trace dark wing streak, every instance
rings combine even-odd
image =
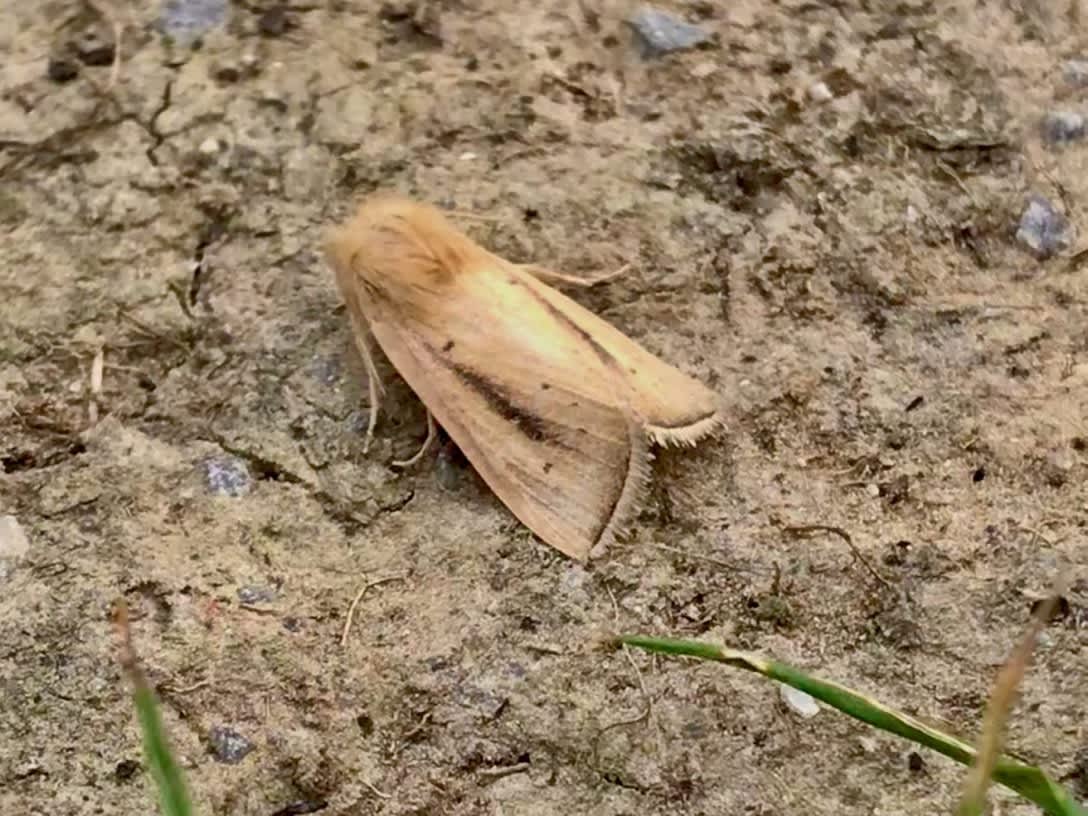
[[[587,433],[606,442],[612,441],[583,427],[573,428],[566,424],[553,422],[529,409],[517,404],[512,395],[500,385],[480,372],[451,360],[447,354],[441,353],[428,343],[424,343],[427,353],[438,363],[449,367],[463,383],[480,396],[497,413],[532,441],[575,452],[599,465],[608,466],[609,462],[588,453],[583,447],[570,443],[565,437],[571,431]],[[583,400],[585,395],[579,395]]]
[[[550,424],[545,420],[516,406],[500,387],[476,372],[454,363],[441,354],[429,343],[424,341],[420,344],[435,364],[449,366],[465,384],[473,390],[501,416],[524,433],[526,429],[517,422],[517,418],[527,417],[541,425]],[[628,433],[626,457],[629,463],[623,479],[614,480],[610,486],[612,494],[608,502],[610,509],[592,537],[593,541],[597,542],[612,522],[618,505],[622,499],[631,468],[635,449]],[[507,461],[504,465],[518,476],[526,493],[541,504],[550,506],[549,502],[542,500],[542,495],[550,498],[554,491],[549,490],[544,495],[532,486],[546,484],[545,480],[514,463]],[[561,442],[554,434],[538,440],[526,433],[530,440],[571,450],[571,446]],[[576,453],[584,458],[607,468],[611,463],[580,449],[575,448]],[[466,426],[465,432],[472,433]]]
[[[602,362],[608,367],[621,373],[620,366],[611,353],[597,342],[594,338],[579,325],[531,287],[524,287],[534,300],[540,304],[550,316],[566,328],[574,332],[588,345],[592,348]]]
[[[479,372],[452,361],[442,359],[432,347],[428,345],[428,352],[438,359],[446,363],[462,382],[479,395],[500,415],[533,441],[554,444],[560,447],[570,447],[563,444],[558,434],[549,427],[550,423],[534,413],[515,404],[508,392],[499,385]]]

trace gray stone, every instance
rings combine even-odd
[[[1082,59],[1067,60],[1063,65],[1063,77],[1066,82],[1071,85],[1082,86],[1088,85],[1088,60]]]
[[[254,744],[244,736],[230,726],[213,726],[209,733],[209,740],[211,744],[213,755],[217,761],[227,764],[237,764],[256,748]]]
[[[272,588],[254,585],[249,585],[238,588],[237,595],[240,602],[246,604],[251,604],[270,603],[276,599],[277,595],[276,591]]]
[[[707,41],[710,37],[709,33],[670,14],[650,7],[644,7],[625,21],[635,34],[635,39],[640,55],[644,59],[653,59],[675,51],[686,49]]]
[[[1033,195],[1029,200],[1020,220],[1016,238],[1038,258],[1043,260],[1068,247],[1072,241],[1071,229],[1068,220],[1056,210],[1049,200],[1042,196]]]
[[[180,45],[190,45],[209,31],[222,25],[226,22],[228,14],[228,0],[167,0],[163,5],[159,20],[161,32]]]
[[[203,463],[205,474],[206,483],[211,494],[237,497],[247,494],[251,487],[251,479],[246,463],[237,458],[224,456],[208,459]]]
[[[1083,114],[1072,111],[1055,111],[1045,114],[1042,123],[1042,133],[1044,140],[1051,144],[1065,144],[1082,140],[1088,132],[1088,121]]]
[[[14,571],[19,562],[24,558],[29,551],[29,540],[16,518],[10,515],[2,515],[0,519],[0,581],[6,580]]]

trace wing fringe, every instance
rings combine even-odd
[[[652,478],[651,466],[653,459],[649,438],[644,428],[635,422],[629,422],[629,461],[624,485],[609,519],[589,553],[589,558],[597,558],[621,540],[630,535],[630,526],[641,511],[647,498]]]
[[[656,445],[667,447],[673,446],[694,447],[705,438],[716,436],[727,430],[727,425],[721,411],[717,410],[711,415],[685,426],[671,428],[649,424],[645,425],[645,430],[652,442]]]

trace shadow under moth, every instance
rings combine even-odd
[[[428,437],[413,463],[434,439],[434,420],[438,421],[497,497],[540,539],[580,562],[605,550],[636,516],[645,497],[650,475],[651,445],[692,445],[724,426],[720,398],[697,381],[668,364],[544,281],[572,279],[540,268],[511,263],[490,252],[456,229],[437,208],[394,195],[378,194],[364,201],[353,219],[329,233],[323,249],[347,308],[369,381],[370,415],[365,446],[373,438],[381,388],[367,338],[372,337],[428,410]]]

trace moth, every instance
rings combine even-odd
[[[368,379],[370,414],[364,451],[373,439],[382,389],[370,347],[370,335],[427,409],[428,436],[418,454],[399,466],[416,462],[434,439],[436,419],[496,496],[534,535],[579,562],[608,548],[637,515],[648,488],[652,445],[692,445],[724,427],[722,402],[708,387],[660,359],[547,282],[577,280],[539,267],[512,263],[487,250],[452,225],[437,207],[383,192],[365,199],[352,219],[328,233],[323,250],[346,306]]]

